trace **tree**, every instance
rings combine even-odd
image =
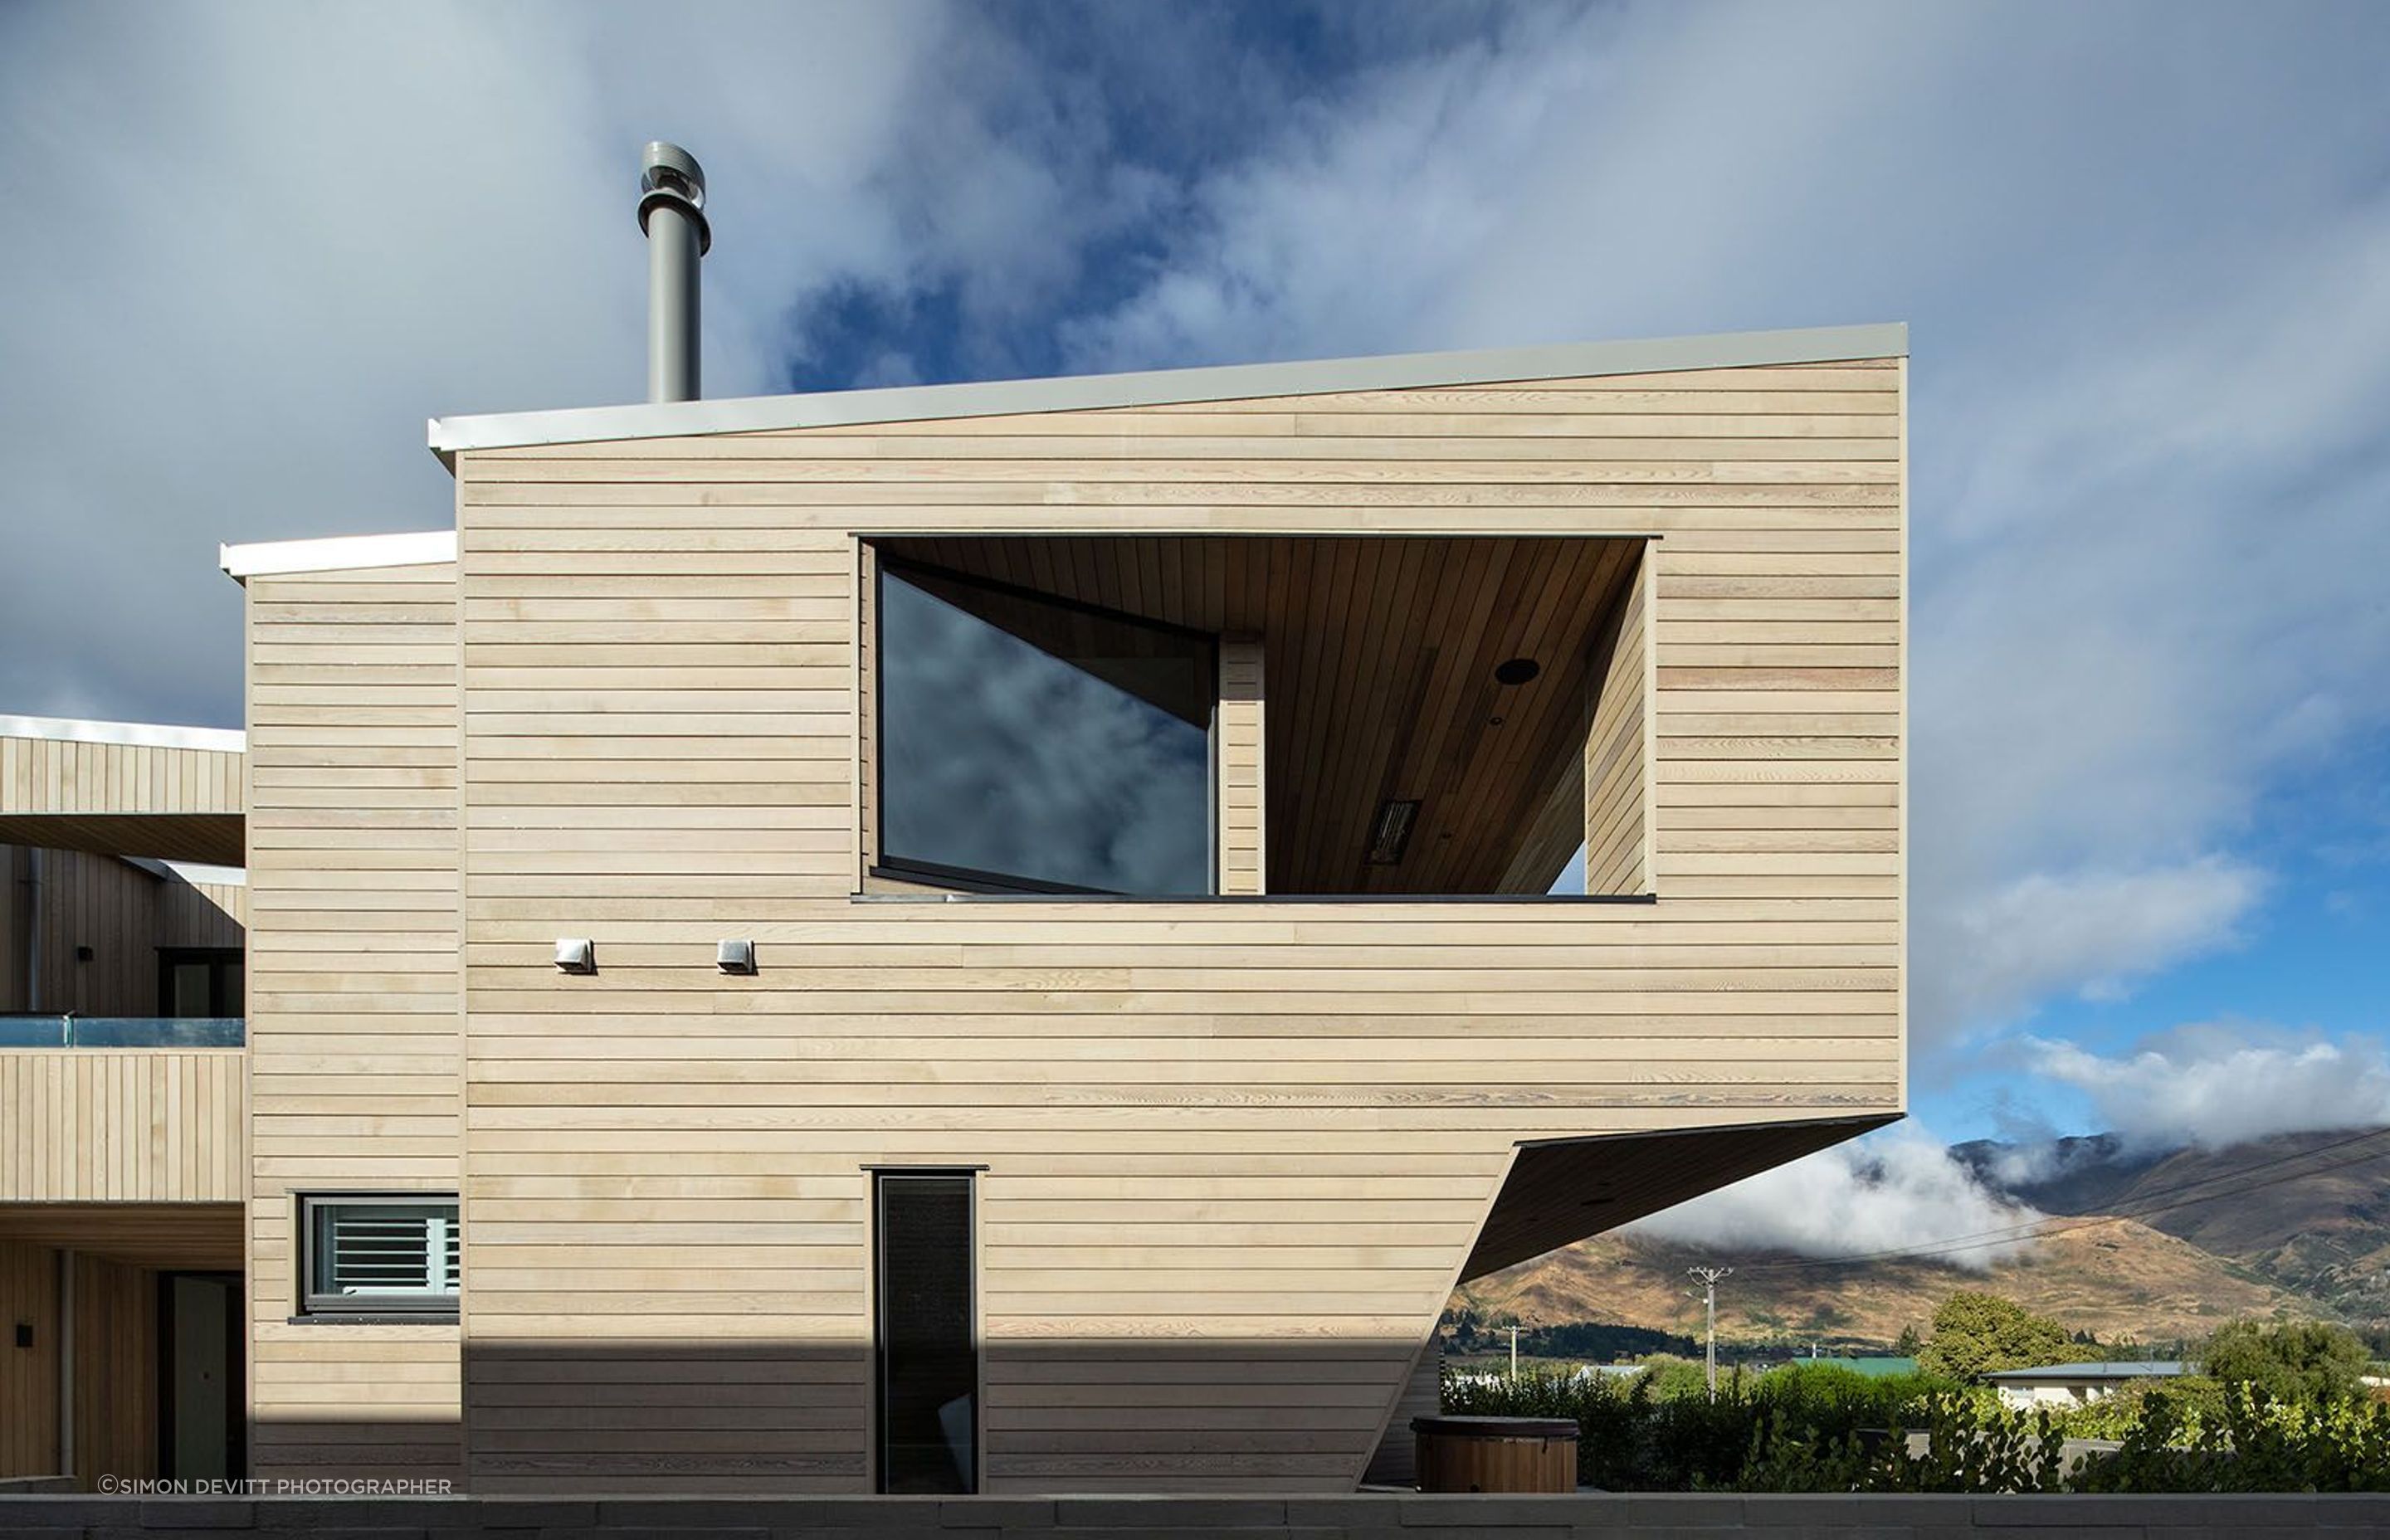
[[[1915,1324],[1911,1323],[1904,1326],[1893,1345],[1892,1356],[1916,1358],[1923,1346],[1923,1340]]]
[[[2365,1343],[2352,1331],[2322,1322],[2264,1322],[2242,1320],[2226,1324],[2209,1339],[2200,1357],[2205,1374],[2221,1382],[2262,1391],[2280,1400],[2316,1403],[2339,1400],[2355,1392],[2371,1358]]]
[[[1945,1301],[1933,1315],[1933,1335],[1919,1356],[1921,1369],[1969,1382],[1998,1370],[2046,1366],[2069,1361],[2074,1348],[2067,1330],[2055,1321],[2034,1315],[2013,1302],[1987,1292],[1960,1291]]]

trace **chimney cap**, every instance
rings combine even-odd
[[[647,145],[642,155],[642,191],[647,192],[673,186],[675,180],[682,185],[673,190],[681,191],[700,208],[704,199],[705,182],[701,167],[691,154],[678,146],[663,141],[652,141]]]
[[[678,146],[663,141],[651,141],[642,152],[638,219],[643,235],[647,232],[651,210],[663,203],[676,206],[692,221],[697,231],[700,256],[711,249],[710,225],[704,215],[705,184],[703,170],[694,156]]]

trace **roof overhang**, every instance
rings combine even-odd
[[[431,418],[430,446],[451,468],[457,452],[567,443],[596,443],[1313,394],[1722,368],[1838,362],[1907,355],[1907,325],[1886,324],[1026,379]]]
[[[240,730],[0,714],[0,759],[10,770],[0,777],[0,843],[217,866],[240,866],[245,859],[241,760],[247,738]],[[74,746],[71,755],[45,747],[51,744]]]
[[[244,584],[250,576],[345,571],[448,563],[456,559],[457,545],[455,529],[385,534],[362,535],[220,545],[220,566],[228,575]]]
[[[0,737],[135,747],[193,750],[236,753],[246,752],[246,737],[243,731],[179,725],[0,714]]]

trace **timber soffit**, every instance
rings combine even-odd
[[[451,468],[459,451],[623,441],[1366,391],[1471,385],[1713,368],[1842,362],[1907,355],[1907,325],[1889,324],[1240,366],[431,418],[430,446]]]

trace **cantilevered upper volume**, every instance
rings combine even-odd
[[[447,1476],[473,1492],[1346,1491],[1408,1436],[1396,1406],[1433,1383],[1434,1323],[1455,1286],[1899,1118],[1905,1110],[1907,332],[1886,326],[442,419],[430,438],[456,477],[453,531],[226,547],[247,603],[247,755],[202,814],[247,842],[251,919],[243,1128],[249,1474]],[[92,756],[38,745],[45,776],[9,808],[76,815]]]
[[[467,450],[750,432],[985,416],[1144,406],[1355,391],[1490,384],[1509,381],[1835,362],[1907,356],[1905,323],[1854,326],[1222,366],[442,417],[429,422],[430,447],[446,462]]]

